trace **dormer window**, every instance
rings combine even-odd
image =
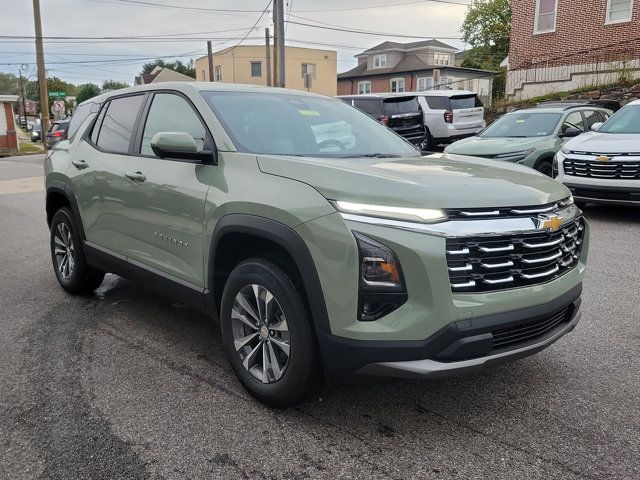
[[[434,53],[434,64],[437,65],[448,66],[449,64],[449,54]]]
[[[385,68],[387,65],[387,55],[385,54],[381,54],[377,55],[374,55],[373,60],[373,68]]]

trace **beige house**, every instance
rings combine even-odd
[[[337,52],[329,50],[322,50],[287,46],[285,52],[285,88],[303,90],[330,96],[335,96],[337,92]],[[214,73],[214,81],[243,84],[267,85],[266,50],[265,45],[242,45],[221,50],[212,54]],[[197,80],[210,81],[207,56],[196,59],[196,74]],[[271,75],[273,80],[273,46],[271,46]],[[310,77],[310,85],[308,89],[305,85],[305,76]]]
[[[153,83],[182,81],[195,81],[195,79],[177,72],[168,68],[164,68],[157,65],[150,73],[136,76],[134,80],[134,85],[141,85]]]

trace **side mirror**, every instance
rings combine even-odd
[[[564,138],[568,138],[575,137],[583,133],[582,131],[577,128],[573,127],[569,127],[560,136]]]
[[[194,139],[189,133],[183,132],[158,132],[152,138],[150,144],[155,155],[160,158],[171,158],[197,161],[205,163],[211,163],[214,159],[214,152],[210,150],[199,150]]]
[[[603,124],[603,122],[596,122],[598,123],[594,123],[591,127],[591,130],[594,131],[598,131]]]

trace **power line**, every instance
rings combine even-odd
[[[248,36],[257,26],[259,22],[260,22],[267,11],[273,0],[269,0],[267,4],[254,24],[247,32],[239,42],[229,50],[229,52],[233,52],[233,50],[245,40],[246,40]]]
[[[160,3],[134,0],[113,0],[109,1],[105,0],[86,0],[99,3],[122,4],[129,6],[160,8],[179,10],[183,10],[203,12],[218,13],[226,14],[231,13],[260,13],[260,10],[227,9],[196,7],[171,4],[164,4]]]
[[[469,6],[470,2],[462,3],[464,2],[458,2],[451,0],[415,0],[413,1],[389,4],[365,6],[328,9],[300,10],[296,10],[300,13],[312,13],[333,12],[340,11],[363,10],[368,10],[376,8],[383,8],[409,5],[422,4],[426,4],[426,2],[465,6]]]
[[[361,34],[367,35],[391,37],[402,38],[410,38],[414,39],[418,38],[425,39],[431,39],[435,38],[446,39],[459,39],[463,37],[459,36],[436,36],[412,35],[384,32],[379,32],[360,30],[350,29],[346,27],[332,27],[321,25],[316,25],[293,21],[288,21],[288,23],[298,25],[321,29]]]

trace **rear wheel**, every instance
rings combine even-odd
[[[247,391],[265,404],[276,407],[285,407],[297,403],[320,385],[321,371],[315,342],[309,318],[298,290],[286,273],[273,263],[263,259],[250,259],[239,264],[230,275],[225,286],[222,300],[221,315],[222,338],[226,353],[239,380]]]
[[[536,164],[535,169],[541,173],[542,173],[550,177],[552,177],[552,171],[553,169],[551,160],[542,160]]]
[[[423,151],[428,151],[432,150],[434,146],[433,141],[433,139],[428,129],[429,128],[425,128],[425,136],[423,140],[419,145],[420,150]]]
[[[103,280],[105,274],[88,266],[82,248],[80,235],[72,213],[69,208],[63,207],[56,212],[51,222],[50,243],[53,268],[59,283],[68,292],[74,294],[89,293],[99,287]]]

